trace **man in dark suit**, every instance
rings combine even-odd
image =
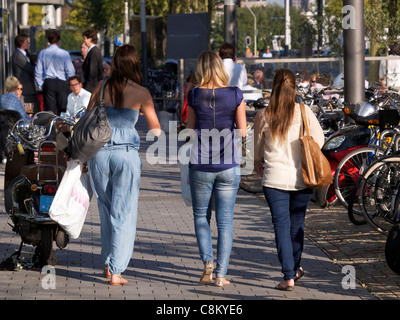
[[[22,95],[25,103],[33,103],[35,113],[40,111],[34,80],[34,75],[35,67],[33,63],[31,63],[27,50],[29,46],[29,37],[25,34],[19,34],[15,39],[15,50],[12,55],[12,68],[14,76],[18,79],[23,86],[23,90]]]
[[[97,35],[96,31],[92,30],[87,30],[82,33],[83,39],[84,42],[89,49],[86,57],[83,63],[82,68],[83,75],[84,81],[84,89],[92,93],[103,78],[103,64],[102,55],[100,49],[96,45],[98,41]]]

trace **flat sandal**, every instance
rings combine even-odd
[[[206,261],[200,282],[202,284],[210,284],[213,282],[212,279],[213,267],[214,267],[212,262],[210,261]]]

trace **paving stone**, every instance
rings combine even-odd
[[[140,191],[136,240],[132,259],[124,275],[130,282],[124,286],[112,287],[102,275],[103,267],[100,257],[100,223],[96,201],[93,199],[80,237],[71,241],[65,249],[56,251],[58,262],[56,266],[56,289],[43,290],[41,282],[44,276],[37,270],[20,269],[15,271],[0,271],[0,300],[50,299],[61,300],[217,300],[375,300],[394,296],[399,290],[398,285],[389,284],[386,277],[379,277],[379,286],[374,287],[369,275],[364,274],[364,265],[376,267],[391,279],[398,277],[389,271],[383,261],[375,259],[380,251],[375,248],[372,254],[362,250],[372,247],[373,243],[358,241],[369,238],[358,229],[353,228],[343,221],[346,217],[340,209],[326,211],[311,205],[306,221],[306,238],[302,265],[306,272],[304,277],[297,283],[293,292],[281,292],[274,288],[282,279],[274,241],[274,233],[268,208],[261,197],[239,190],[236,203],[234,219],[234,242],[227,277],[233,284],[224,288],[218,288],[212,285],[205,286],[198,283],[203,266],[198,253],[191,207],[186,206],[180,194],[179,164],[164,164],[150,165],[146,160],[145,152],[149,143],[142,139],[141,154],[143,164]],[[7,257],[17,249],[20,241],[7,224],[9,220],[5,213],[0,213],[0,259]],[[358,263],[356,289],[345,290],[342,286],[342,265],[355,263],[356,258],[362,260]],[[213,244],[216,247],[217,233],[214,216],[212,220]],[[145,130],[145,123],[142,118],[138,126],[142,134]],[[4,166],[0,166],[0,187],[4,176]],[[360,283],[377,290],[370,293]],[[357,249],[348,250],[342,247],[355,245]],[[382,247],[382,237],[374,235]],[[376,260],[366,262],[367,258]]]

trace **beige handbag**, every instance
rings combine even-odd
[[[318,190],[323,189],[333,182],[333,177],[330,164],[329,162],[322,152],[319,146],[309,134],[308,122],[307,122],[304,103],[300,105],[302,117],[302,122],[300,138],[301,150],[302,175],[305,183],[308,187]]]

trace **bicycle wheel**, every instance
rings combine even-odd
[[[347,210],[349,219],[354,225],[364,225],[367,223],[364,218],[361,212],[360,203],[359,190],[361,179],[358,179],[349,197],[348,202],[348,206]]]
[[[400,184],[400,157],[394,157],[392,156],[375,162],[364,174],[361,179],[360,186],[360,198],[362,213],[368,224],[380,233],[387,234],[392,226],[399,221],[394,209],[397,192]]]
[[[383,154],[382,150],[376,147],[367,147],[358,149],[352,151],[343,158],[339,163],[336,169],[333,182],[334,189],[338,199],[342,205],[346,208],[348,208],[348,204],[349,198],[357,181],[364,171],[368,168],[371,163],[375,160],[382,154]],[[355,210],[354,206],[352,210]]]

